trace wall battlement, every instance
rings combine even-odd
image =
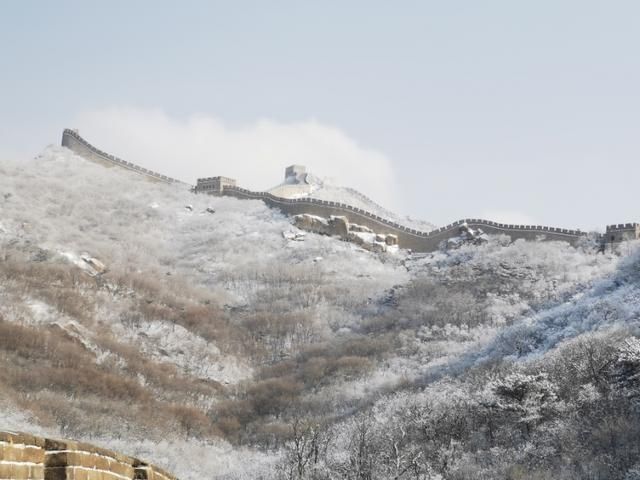
[[[393,234],[398,236],[398,246],[420,252],[428,252],[437,250],[442,242],[458,235],[463,225],[476,229],[481,229],[488,234],[507,234],[513,239],[540,240],[558,240],[576,244],[589,234],[578,229],[570,229],[538,225],[526,225],[506,224],[477,218],[463,219],[431,231],[426,232],[414,229],[353,206],[336,202],[305,197],[301,198],[283,198],[267,192],[257,192],[238,187],[234,179],[219,176],[199,179],[194,191],[200,193],[230,196],[241,199],[252,199],[261,200],[269,206],[278,209],[287,215],[310,214],[328,218],[332,216],[346,216],[350,222],[362,225],[382,234]],[[119,166],[144,175],[152,180],[187,185],[182,182],[148,170],[103,152],[90,144],[79,135],[77,131],[67,129],[63,131],[62,144],[79,155],[107,166]],[[611,243],[640,238],[640,224],[633,223],[606,226],[607,233],[599,237],[602,243]],[[295,165],[287,168],[286,174],[301,173],[304,167]]]
[[[238,187],[228,187],[224,188],[222,194],[242,199],[254,199],[261,200],[271,207],[276,208],[288,215],[309,214],[321,216],[327,218],[331,216],[346,216],[350,222],[366,226],[379,233],[392,234],[398,236],[398,245],[402,248],[408,248],[418,252],[428,252],[437,250],[442,242],[458,235],[463,224],[473,228],[479,228],[488,234],[504,234],[509,235],[514,239],[536,240],[541,239],[567,241],[573,245],[588,234],[579,230],[558,228],[539,225],[522,225],[504,224],[487,220],[473,218],[460,220],[440,228],[427,232],[419,231],[384,218],[359,208],[337,202],[310,198],[287,199],[275,196],[267,192],[257,192]]]
[[[604,236],[604,241],[607,243],[619,243],[625,241],[632,240],[640,238],[640,224],[636,223],[628,223],[624,224],[620,224],[608,225],[606,228],[606,232]]]
[[[135,458],[81,442],[43,438],[23,433],[0,431],[0,479],[5,480],[176,480],[176,478],[160,468]]]
[[[78,130],[66,129],[63,132],[61,145],[68,148],[78,155],[84,158],[101,164],[108,167],[117,166],[143,175],[152,180],[170,184],[179,184],[187,186],[184,182],[147,169],[109,154],[92,145],[79,135]]]
[[[625,224],[619,224],[607,225],[606,228],[606,232],[618,231],[635,229],[639,224],[637,223],[627,223]]]

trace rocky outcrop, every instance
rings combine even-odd
[[[346,216],[332,216],[327,219],[319,216],[303,214],[293,216],[293,222],[296,227],[308,231],[325,235],[336,236],[342,239],[356,244],[368,250],[376,252],[383,252],[398,249],[398,237],[393,234],[389,234],[377,233],[368,227],[361,225],[350,223]]]
[[[327,219],[318,216],[305,214],[293,216],[293,222],[295,226],[303,230],[315,233],[327,235],[332,235],[333,232]]]
[[[470,227],[465,223],[459,227],[459,235],[448,239],[446,245],[447,249],[457,248],[465,244],[471,244],[478,245],[488,241],[488,237],[481,228],[477,228],[475,229]]]
[[[22,433],[8,432],[0,432],[0,479],[5,480],[177,480],[172,475],[159,468],[141,460],[81,442],[48,439]]]

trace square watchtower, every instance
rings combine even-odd
[[[627,223],[623,224],[609,225],[606,227],[605,242],[608,243],[618,243],[624,241],[640,239],[640,223]]]
[[[231,178],[220,176],[215,177],[201,178],[197,179],[197,183],[195,189],[195,193],[204,193],[212,195],[222,195],[225,187],[231,186],[234,187],[236,186],[236,180]]]
[[[306,174],[306,167],[302,165],[292,165],[285,168],[285,181],[292,179],[299,179]]]

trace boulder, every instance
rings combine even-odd
[[[86,255],[82,255],[81,258],[85,263],[89,267],[86,269],[89,274],[93,276],[102,274],[106,272],[107,270],[106,266],[99,260],[93,257]]]
[[[368,227],[362,225],[354,224],[350,224],[349,230],[353,232],[373,233],[372,232],[372,230]]]
[[[329,222],[332,230],[331,234],[337,235],[344,239],[347,239],[350,228],[349,222],[346,216],[331,216]]]
[[[332,229],[330,226],[328,221],[324,218],[312,215],[306,214],[302,214],[296,215],[293,218],[294,225],[301,229],[317,233],[328,235],[332,234]]]

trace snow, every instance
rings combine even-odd
[[[190,374],[199,378],[214,380],[226,384],[234,384],[251,377],[253,372],[251,367],[234,356],[222,353],[217,347],[179,325],[159,320],[149,322],[145,321],[130,325],[115,324],[113,328],[119,339],[128,341],[136,345],[148,356],[157,360],[170,363]]]
[[[312,192],[307,196],[310,198],[338,202],[362,209],[368,212],[394,222],[421,231],[430,231],[437,227],[432,224],[425,221],[413,219],[407,216],[401,216],[379,205],[372,200],[362,194],[351,188],[328,184],[323,182],[323,183],[316,185]]]
[[[286,179],[285,182],[269,190],[270,193],[287,198],[312,198],[340,203],[352,206],[397,223],[423,232],[432,231],[436,227],[428,222],[398,215],[383,207],[353,188],[336,185],[328,179],[322,179],[312,174],[306,174],[299,178],[291,177]]]
[[[58,326],[94,353],[97,363],[106,365],[116,354],[101,350],[94,338],[97,328],[156,362],[170,364],[186,375],[234,386],[252,379],[259,366],[231,350],[215,336],[202,337],[193,326],[169,321],[159,313],[143,318],[128,317],[135,300],[162,306],[163,299],[147,298],[142,287],[125,287],[109,283],[115,276],[175,286],[184,302],[210,300],[229,313],[262,307],[266,298],[277,314],[298,309],[324,342],[377,334],[368,322],[388,310],[390,332],[397,331],[397,348],[375,360],[367,375],[332,379],[305,399],[351,406],[379,400],[378,411],[388,392],[412,380],[429,384],[415,399],[446,408],[443,394],[431,381],[485,362],[531,363],[580,336],[618,328],[640,333],[640,253],[632,242],[625,247],[625,256],[595,255],[557,242],[509,242],[494,236],[481,246],[462,243],[455,250],[424,255],[375,255],[349,243],[295,229],[289,219],[260,202],[194,195],[182,187],[150,183],[134,174],[91,164],[61,148],[51,147],[37,160],[23,164],[0,163],[0,248],[21,244],[27,252],[43,253],[54,266],[62,265],[67,273],[104,284],[93,299],[96,308],[87,320],[72,318],[47,301],[15,288],[11,280],[0,286],[0,313],[5,321],[43,326]],[[238,478],[256,478],[273,470],[279,454],[234,447],[222,441],[185,440],[169,434],[164,442],[120,439],[107,435],[83,439],[155,462],[186,479],[229,475]],[[351,204],[388,218],[391,214],[351,189],[318,183],[312,196]],[[44,432],[36,420],[9,403],[0,405],[3,413],[0,428]],[[468,301],[470,312],[487,315],[478,326],[452,315],[439,322],[431,316],[447,300],[458,306]],[[380,300],[412,286],[417,289],[398,310]],[[447,291],[430,303],[422,298],[436,286],[448,286],[457,282],[465,291]],[[376,243],[376,234],[364,231],[354,233],[365,242]],[[599,393],[585,386],[580,401],[587,402]],[[411,320],[418,322],[410,328],[401,328]],[[65,432],[47,431],[56,437]]]

